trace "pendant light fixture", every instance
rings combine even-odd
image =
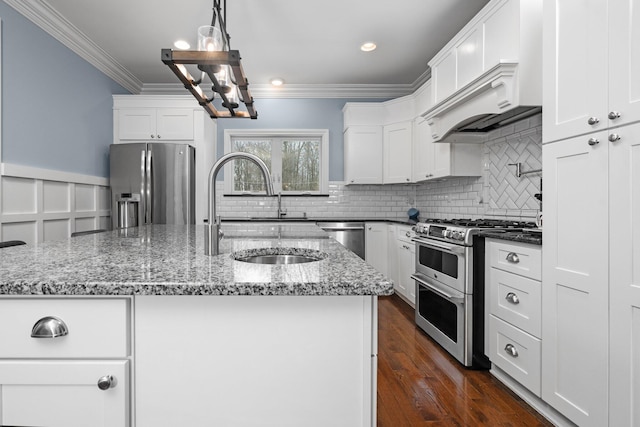
[[[257,118],[257,112],[254,107],[252,98],[248,88],[249,84],[242,67],[239,51],[230,49],[229,36],[226,30],[226,0],[221,7],[221,0],[213,0],[213,15],[211,25],[202,26],[198,28],[198,50],[183,50],[161,49],[161,60],[169,67],[212,118]],[[200,86],[206,76],[211,80],[213,93],[208,97]],[[196,65],[201,74],[200,78],[196,80],[185,65]],[[221,98],[223,110],[217,110],[212,103],[216,97]],[[244,104],[246,111],[239,109],[240,103]]]

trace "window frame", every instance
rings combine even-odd
[[[224,129],[224,153],[225,155],[231,152],[232,142],[233,138],[248,139],[252,138],[279,139],[300,139],[311,138],[320,140],[320,168],[319,191],[282,191],[282,184],[281,180],[282,172],[280,162],[280,170],[276,171],[270,171],[272,174],[272,182],[276,193],[281,192],[282,195],[328,195],[329,173],[329,129]],[[233,165],[235,161],[227,163],[224,167],[224,191],[225,195],[237,196],[245,196],[262,195],[262,192],[242,192],[234,191],[233,178]],[[274,179],[280,175],[280,180]]]

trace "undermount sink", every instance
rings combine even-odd
[[[259,249],[253,249],[238,251],[231,254],[232,258],[237,261],[258,264],[281,265],[307,263],[320,261],[326,258],[327,254],[316,250],[297,248],[263,248]]]

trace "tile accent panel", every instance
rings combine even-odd
[[[406,219],[408,208],[415,207],[421,212],[420,218],[495,218],[534,221],[540,203],[532,196],[540,191],[541,173],[524,175],[519,178],[515,176],[515,167],[508,164],[521,162],[523,172],[541,168],[542,126],[541,114],[493,131],[483,149],[483,177],[458,177],[415,184],[371,185],[346,185],[342,182],[329,182],[329,197],[282,197],[282,207],[287,210],[287,217],[301,217],[305,215],[316,218],[373,219],[377,218]],[[223,196],[223,186],[220,181],[217,188],[218,200],[218,214],[224,218],[275,217],[277,209],[276,198],[262,197]]]

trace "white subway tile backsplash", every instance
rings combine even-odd
[[[542,141],[541,134],[541,115],[537,115],[491,132],[489,141],[484,144],[484,177],[462,177],[414,184],[372,185],[345,186],[343,182],[329,182],[329,197],[282,197],[282,207],[287,210],[289,216],[300,216],[305,213],[312,218],[332,218],[359,219],[374,218],[407,219],[407,209],[414,207],[419,210],[421,219],[430,218],[445,219],[459,217],[478,218],[485,217],[533,220],[540,205],[533,195],[539,191],[540,174],[524,175],[518,179],[515,174],[515,167],[508,164],[522,162],[522,172],[541,168]],[[276,215],[277,204],[274,198],[222,196],[223,186],[221,181],[218,185],[218,213],[224,217],[268,217]]]

